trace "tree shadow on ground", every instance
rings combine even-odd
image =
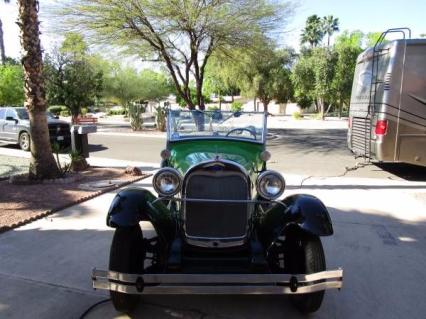
[[[96,152],[103,151],[108,149],[109,148],[101,144],[89,144],[89,148],[88,146],[89,152]]]

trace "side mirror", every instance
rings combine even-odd
[[[18,120],[10,116],[7,116],[6,119],[6,121],[14,121],[16,125],[18,122]]]

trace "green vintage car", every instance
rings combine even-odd
[[[153,186],[158,196],[145,188],[128,188],[119,192],[113,201],[107,216],[107,225],[115,229],[110,254],[109,270],[93,270],[93,288],[108,289],[115,308],[122,312],[129,312],[137,305],[140,294],[289,294],[294,305],[302,312],[314,312],[320,307],[326,289],[342,287],[342,269],[326,271],[325,258],[320,237],[333,235],[332,223],[327,209],[319,199],[311,195],[299,194],[280,199],[285,189],[285,180],[280,173],[266,169],[270,154],[265,149],[267,134],[265,113],[205,111],[179,111],[169,110],[167,124],[167,147],[161,152],[162,168],[153,176]],[[141,221],[151,221],[156,236],[145,236],[140,226]]]

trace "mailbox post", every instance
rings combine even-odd
[[[96,125],[73,125],[71,128],[71,142],[72,150],[75,151],[79,152],[81,156],[85,158],[89,158],[88,141],[88,134],[90,133],[94,133],[98,130],[97,129]]]

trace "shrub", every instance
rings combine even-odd
[[[293,113],[292,112],[292,117],[297,120],[299,120],[303,119],[303,116],[301,112],[297,112],[297,111]]]
[[[114,110],[110,110],[108,111],[108,115],[125,115],[126,113],[124,109],[116,109]]]
[[[318,120],[322,120],[323,118],[323,116],[321,112],[317,113],[313,116],[313,119]]]
[[[55,115],[58,115],[62,112],[60,111],[64,111],[68,110],[65,106],[57,105],[53,105],[48,108],[48,111]]]
[[[217,106],[208,106],[207,109],[207,111],[214,111],[219,110],[219,107]]]
[[[82,116],[84,116],[88,113],[88,109],[86,107],[82,107],[80,112]]]
[[[158,129],[162,132],[166,131],[166,115],[167,107],[165,107],[159,106],[154,109],[156,110],[155,115],[156,125]]]
[[[302,109],[306,109],[312,106],[313,102],[313,101],[310,97],[303,95],[299,96],[297,96],[295,100],[296,100],[296,102]]]
[[[136,131],[142,129],[143,120],[142,113],[146,112],[145,111],[145,107],[147,106],[140,104],[130,104],[128,109],[129,113],[130,123],[132,130]]]
[[[241,102],[234,101],[231,105],[231,111],[234,112],[239,112],[243,110],[243,103]]]
[[[65,117],[67,117],[71,115],[69,111],[70,110],[64,110],[60,111],[60,116]]]

